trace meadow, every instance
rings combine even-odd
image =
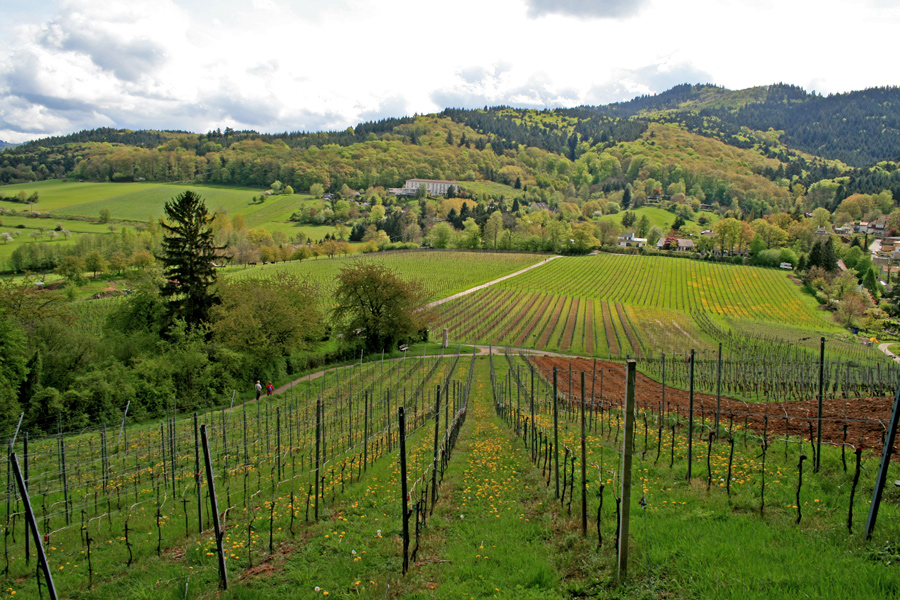
[[[642,206],[631,211],[638,221],[646,215],[651,227],[658,227],[666,232],[670,229],[676,218],[675,214],[664,209],[654,206]],[[721,218],[715,213],[707,211],[698,211],[695,215],[695,220],[705,216],[707,223],[703,228],[709,228]],[[598,217],[602,221],[608,221],[621,224],[625,211],[621,211],[614,214]]]
[[[107,183],[45,181],[29,184],[3,186],[2,193],[8,197],[21,191],[40,194],[37,204],[28,205],[0,200],[0,207],[12,212],[0,217],[0,232],[10,232],[14,241],[0,243],[0,265],[5,266],[12,253],[22,244],[41,242],[64,245],[76,242],[80,234],[104,234],[141,226],[163,216],[165,203],[186,189],[195,190],[203,197],[210,212],[225,211],[229,216],[244,215],[248,228],[263,228],[271,233],[282,232],[292,240],[301,238],[318,242],[336,231],[331,225],[309,225],[290,221],[290,216],[305,204],[322,202],[307,195],[270,196],[264,203],[253,200],[262,194],[262,190],[250,188],[136,182],[132,183]],[[58,226],[72,235],[51,237]],[[108,223],[101,222],[101,211],[108,211]],[[27,216],[23,211],[40,213],[40,218]]]
[[[191,189],[199,193],[205,200],[209,211],[224,210],[230,215],[243,214],[250,226],[257,226],[269,220],[270,215],[287,218],[304,201],[312,198],[304,195],[274,196],[262,203],[252,202],[253,198],[263,193],[261,189],[249,188],[140,182],[126,183],[109,183],[46,181],[27,184],[3,186],[5,195],[12,195],[23,189],[26,193],[39,192],[39,203],[29,206],[34,211],[99,219],[100,210],[107,209],[112,220],[143,222],[162,217],[164,204],[186,189]],[[22,204],[3,202],[7,208],[23,208]]]

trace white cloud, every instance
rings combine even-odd
[[[437,111],[449,106],[478,107],[485,105],[560,106],[628,100],[638,94],[660,92],[678,83],[710,82],[735,89],[784,81],[826,93],[895,83],[879,57],[891,55],[893,34],[900,22],[900,10],[884,0],[850,6],[840,0],[691,0],[677,4],[660,0],[609,1],[567,0],[460,0],[452,5],[406,0],[252,0],[62,0],[54,4],[7,0],[11,5],[0,31],[0,139],[15,141],[99,126],[173,128],[201,131],[226,126],[271,131],[342,129],[365,120]],[[839,43],[849,32],[866,32],[866,43]]]
[[[586,18],[618,18],[632,16],[636,14],[647,4],[649,0],[525,0],[528,7],[528,14],[532,17],[538,17],[552,14]]]

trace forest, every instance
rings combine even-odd
[[[38,140],[4,150],[0,158],[0,183],[8,184],[62,178],[102,181],[173,181],[266,187],[276,179],[302,192],[319,183],[329,192],[343,188],[396,187],[409,178],[453,179],[463,181],[486,180],[535,188],[546,196],[585,184],[605,193],[657,179],[664,188],[684,178],[660,177],[625,165],[643,139],[653,136],[652,123],[664,123],[770,160],[741,158],[759,175],[787,189],[797,182],[807,189],[821,181],[837,182],[831,209],[849,195],[898,189],[893,173],[900,158],[900,129],[893,106],[900,94],[898,88],[878,88],[824,97],[787,84],[733,91],[709,85],[684,84],[660,94],[604,106],[536,110],[498,107],[470,110],[448,108],[436,115],[383,119],[338,132],[288,132],[273,135],[227,129],[202,133],[100,129]],[[588,183],[580,176],[579,165],[594,156],[616,158],[620,168],[594,171]],[[739,195],[715,189],[719,185],[704,180],[704,202],[728,205]],[[732,180],[740,173],[710,165],[719,179]],[[766,185],[742,181],[733,185],[746,193]]]

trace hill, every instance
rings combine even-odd
[[[570,202],[607,198],[630,187],[671,196],[670,186],[703,203],[731,207],[736,200],[745,214],[786,208],[797,184],[805,191],[824,181],[834,193],[812,205],[832,209],[853,193],[874,194],[886,189],[900,195],[900,182],[893,178],[900,155],[900,119],[891,108],[900,98],[900,88],[878,88],[824,97],[783,83],[734,91],[710,85],[684,84],[662,93],[611,105],[539,110],[503,106],[473,110],[447,108],[439,114],[369,121],[340,132],[288,132],[273,135],[227,129],[198,133],[179,131],[97,129],[33,141],[6,150],[0,160],[0,183],[9,184],[61,178],[122,182],[139,181],[200,183],[266,188],[277,180],[302,192],[317,184],[329,191],[398,187],[408,178],[450,179],[465,182],[487,181],[514,187],[522,200],[558,204],[557,192]],[[659,169],[634,168],[633,151],[646,157],[654,144],[652,161]],[[665,141],[675,135],[677,147]],[[699,168],[701,184],[694,184]]]

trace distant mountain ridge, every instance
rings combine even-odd
[[[3,149],[17,146],[17,144],[13,144],[13,143],[0,140],[0,150],[4,150]]]
[[[276,180],[302,191],[317,183],[329,190],[400,186],[408,178],[493,181],[548,198],[564,191],[566,197],[622,192],[628,186],[650,184],[650,192],[674,190],[729,205],[738,199],[746,213],[762,214],[766,207],[786,204],[784,189],[803,191],[827,179],[830,198],[821,205],[830,207],[852,193],[876,193],[887,189],[900,202],[900,93],[899,87],[884,87],[824,96],[787,83],[733,90],[709,84],[681,84],[661,93],[606,105],[551,109],[532,109],[499,106],[476,109],[447,108],[437,114],[400,117],[362,123],[341,131],[265,133],[216,129],[205,133],[101,128],[36,140],[5,148],[0,159],[0,185],[63,177],[103,181],[180,181],[264,187]],[[743,156],[717,175],[724,154]]]

